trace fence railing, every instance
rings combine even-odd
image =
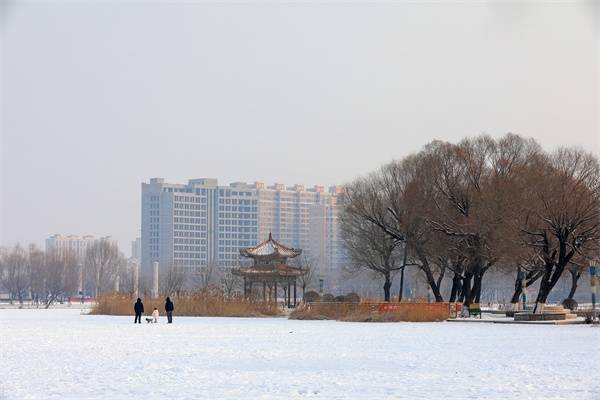
[[[371,320],[376,321],[436,321],[447,320],[450,316],[450,303],[393,303],[371,302],[354,303],[340,302],[316,302],[314,303],[305,303],[300,306],[296,313],[297,317],[303,319],[333,319],[338,320],[361,321]]]

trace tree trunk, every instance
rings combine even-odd
[[[472,300],[472,294],[471,281],[473,277],[473,273],[466,273],[464,278],[463,279],[463,283],[462,287],[463,289],[462,294],[461,296],[465,306],[469,306],[471,304]]]
[[[386,275],[385,278],[385,282],[383,286],[384,292],[384,300],[385,302],[389,302],[390,300],[390,289],[392,284],[389,275]]]
[[[440,303],[444,301],[439,288],[440,287],[436,286],[432,288],[432,289],[435,299],[436,302],[440,302]]]
[[[401,273],[400,286],[399,291],[398,302],[401,302],[403,297],[404,276],[405,267],[404,265],[401,269]]]
[[[483,272],[480,272],[474,275],[474,283],[472,291],[472,293],[474,296],[474,303],[480,303],[481,299],[482,282]]]
[[[100,270],[97,270],[96,274],[95,287],[95,297],[97,300],[99,296],[101,291],[101,285]]]
[[[436,302],[443,302],[443,297],[442,297],[438,286],[435,278],[432,272],[427,259],[424,255],[419,252],[418,252],[420,263],[421,261],[420,269],[425,273],[426,279],[434,295]]]
[[[454,274],[450,297],[449,301],[451,302],[455,302],[461,290],[461,282],[462,280],[461,275],[455,272]]]
[[[49,308],[52,304],[58,297],[58,295],[50,295],[46,301],[45,308],[45,309],[49,309]]]
[[[435,298],[436,303],[437,302],[443,302],[443,298],[440,292],[439,288],[433,275],[429,269],[425,269],[427,270],[424,270],[426,277],[427,280]]]
[[[541,281],[540,286],[536,300],[536,303],[534,309],[534,313],[538,312],[538,304],[545,304],[548,296],[553,286],[552,284],[551,277],[553,272],[551,267],[546,267],[543,275],[543,279]]]
[[[517,278],[515,279],[514,290],[513,295],[511,299],[511,304],[515,304],[518,303],[522,292],[522,283],[523,279],[521,271],[521,268],[518,268]]]
[[[403,259],[401,271],[401,275],[400,286],[399,291],[398,302],[401,302],[403,297],[404,278],[404,274],[406,265],[407,257],[406,245],[406,241],[404,242],[403,253]]]
[[[466,284],[466,280],[463,276],[461,279],[461,284],[459,290],[457,301],[461,303],[464,303],[466,295],[466,288],[464,285]]]
[[[533,312],[537,312],[538,308],[538,304],[545,304],[550,293],[558,281],[564,269],[564,264],[563,266],[549,267],[547,266],[543,275],[543,278],[540,284],[540,288],[536,300],[536,305]]]
[[[544,273],[536,301],[534,312],[538,312],[538,304],[545,304],[551,291],[555,286],[574,254],[574,250],[567,251],[567,246],[566,241],[562,237],[559,244],[557,260],[555,261],[555,251],[552,256],[547,258],[544,268]],[[543,305],[542,307],[542,313],[543,311]]]
[[[518,273],[515,283],[514,292],[510,302],[514,304],[518,303],[522,293],[522,279]],[[530,271],[525,275],[526,282],[525,286],[527,288],[535,283],[543,274],[541,271]]]
[[[543,279],[541,283],[537,298],[536,299],[536,303],[534,309],[534,313],[538,311],[538,304],[545,304],[546,302],[551,289],[549,284],[547,280]]]
[[[572,300],[578,287],[578,281],[581,276],[581,270],[569,270],[572,279],[571,282],[571,288],[568,296],[567,299]]]
[[[464,305],[468,306],[474,303],[480,303],[481,299],[482,282],[485,272],[491,267],[491,263],[485,267],[479,266],[475,273],[470,273],[468,280],[469,284],[468,291],[465,292],[465,300]],[[473,279],[473,285],[474,286],[470,287],[471,276]]]

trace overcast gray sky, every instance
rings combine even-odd
[[[580,145],[600,154],[599,23],[598,2],[436,2],[354,3],[188,2],[0,2],[0,107],[1,150],[0,243],[33,242],[41,244],[52,233],[113,235],[129,254],[129,242],[140,233],[140,183],[156,176],[177,183],[200,177],[216,177],[222,184],[240,180],[328,185],[345,182],[388,161],[413,152],[434,138],[452,141],[484,132],[496,136],[509,131],[536,138],[548,149],[563,145]]]

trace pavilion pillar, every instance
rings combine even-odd
[[[246,277],[245,275],[243,279],[244,293],[244,299],[247,299],[247,282]]]
[[[289,280],[288,279],[287,286],[287,307],[289,308],[291,304],[291,298],[290,300],[291,295],[290,290],[291,289]]]
[[[267,302],[266,301],[266,281],[263,280],[263,303]]]
[[[274,284],[274,302],[277,303],[277,294],[278,296],[277,289],[277,282],[275,279]]]
[[[293,303],[294,307],[296,307],[297,299],[297,289],[296,280],[294,280],[293,289]]]

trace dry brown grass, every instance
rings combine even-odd
[[[275,304],[237,298],[227,298],[216,295],[195,294],[181,297],[172,297],[175,307],[174,315],[179,316],[202,316],[225,317],[255,317],[276,316],[281,314],[282,310]],[[133,315],[133,307],[136,299],[126,296],[112,294],[100,297],[98,301],[91,311],[91,314],[116,315]],[[143,301],[145,312],[148,316],[153,310],[155,306],[158,309],[161,315],[165,315],[163,298],[155,299],[146,298]]]
[[[389,311],[382,311],[382,303],[362,303],[358,304],[344,303],[314,303],[312,304],[304,304],[297,308],[290,316],[291,319],[310,320],[321,320],[325,319],[334,320],[360,322],[427,322],[442,321],[448,319],[449,315],[449,308],[448,303],[390,303],[395,305],[396,309]]]
[[[353,303],[331,302],[321,302],[317,303],[305,303],[300,305],[291,313],[290,318],[292,319],[305,320],[312,320],[317,319],[322,320],[326,319],[333,320],[340,320],[351,314],[368,311],[368,303]]]

